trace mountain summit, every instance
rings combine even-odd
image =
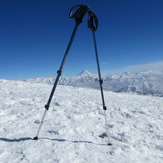
[[[86,70],[84,70],[77,75],[79,76],[83,76],[81,77],[93,75],[92,73]]]

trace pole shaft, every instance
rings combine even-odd
[[[38,136],[42,127],[44,120],[47,112],[46,108],[44,112],[44,113],[39,126],[36,137],[38,138]]]
[[[67,48],[62,61],[60,67],[60,68],[57,72],[58,74],[55,81],[53,88],[50,95],[49,99],[47,103],[48,108],[49,107],[53,96],[57,85],[62,72],[62,70],[66,61],[67,57],[73,41],[77,30],[79,25],[77,24],[76,24],[71,37]]]
[[[108,144],[110,140],[109,138],[110,136],[109,137],[109,132],[108,125],[106,124],[108,124],[107,120],[107,116],[106,111],[107,109],[105,105],[104,95],[103,90],[103,85],[102,87],[103,82],[101,76],[101,74],[100,67],[98,54],[96,40],[95,33],[96,32],[92,31],[94,43],[95,51],[97,65],[99,80],[100,87],[101,93],[102,101],[104,113],[105,121],[106,132],[108,139]]]
[[[99,80],[100,87],[102,100],[103,105],[103,109],[105,106],[104,96],[103,92],[102,81],[100,68],[99,61],[98,53],[97,48],[96,40],[95,36],[95,32],[92,32],[93,36],[95,51],[96,59],[98,72]]]
[[[49,111],[50,104],[52,99],[58,83],[60,77],[62,72],[62,70],[66,61],[67,57],[69,52],[74,39],[76,33],[78,28],[79,24],[76,24],[73,31],[69,42],[65,53],[63,59],[61,63],[60,68],[57,72],[58,74],[55,81],[51,92],[47,103],[45,106],[45,111],[44,113],[40,124],[38,130],[36,137],[33,138],[36,140],[38,139],[38,136],[42,127],[47,111],[48,109]]]

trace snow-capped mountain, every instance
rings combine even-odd
[[[133,73],[129,72],[121,73],[116,74],[106,75],[102,77],[104,82],[103,81],[103,86],[104,90],[116,92],[130,92],[143,94],[147,94],[163,96],[163,72],[153,71],[150,71],[146,72]],[[59,85],[66,85],[78,87],[83,87],[88,88],[86,87],[98,89],[99,88],[98,75],[90,73],[89,71],[85,70],[78,75],[73,77],[61,77],[60,82],[59,80]],[[36,78],[34,79],[27,79],[24,81],[28,81],[36,83],[44,83],[53,84],[55,80],[55,78]]]
[[[163,72],[156,72],[148,71],[148,72],[130,73],[123,73],[107,76],[104,79],[104,88],[108,90],[111,90],[117,92],[134,92],[142,94],[148,94],[159,95],[163,95],[163,84],[162,86],[163,80]]]
[[[81,77],[82,76],[83,77],[88,76],[92,76],[94,75],[90,72],[86,70],[83,70],[81,73],[80,72],[78,76]]]

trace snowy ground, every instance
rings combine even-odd
[[[37,141],[32,139],[36,134],[44,111],[44,107],[49,97],[52,86],[47,84],[13,81],[0,80],[0,163],[29,163],[101,163],[163,163],[163,98],[161,97],[143,96],[131,94],[125,94],[108,92],[104,92],[105,94],[106,106],[108,107],[107,114],[109,131],[111,135],[113,144],[112,146],[107,146],[107,139],[103,139],[97,136],[106,131],[102,107],[101,102],[100,91],[91,89],[70,87],[71,86],[58,86],[43,126]]]

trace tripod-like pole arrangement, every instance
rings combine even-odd
[[[92,11],[88,11],[90,9],[88,6],[84,5],[76,5],[71,9],[69,14],[70,18],[74,18],[76,23],[67,48],[65,54],[61,63],[60,68],[57,72],[58,75],[57,76],[49,98],[47,103],[45,106],[45,110],[42,118],[39,127],[37,134],[34,138],[34,140],[37,140],[41,129],[47,112],[49,109],[51,101],[55,91],[60,77],[62,73],[62,70],[66,61],[66,59],[67,57],[72,44],[76,33],[78,28],[78,27],[82,21],[83,18],[87,12],[88,12],[88,26],[91,30],[93,35],[93,39],[94,43],[96,60],[98,72],[100,88],[101,92],[102,101],[105,118],[106,130],[107,128],[108,145],[112,145],[109,142],[109,134],[107,126],[107,119],[106,112],[107,108],[105,105],[104,95],[103,90],[103,86],[102,88],[103,81],[101,77],[101,75],[99,61],[97,47],[95,35],[95,31],[97,30],[98,24],[98,20],[96,16]]]

